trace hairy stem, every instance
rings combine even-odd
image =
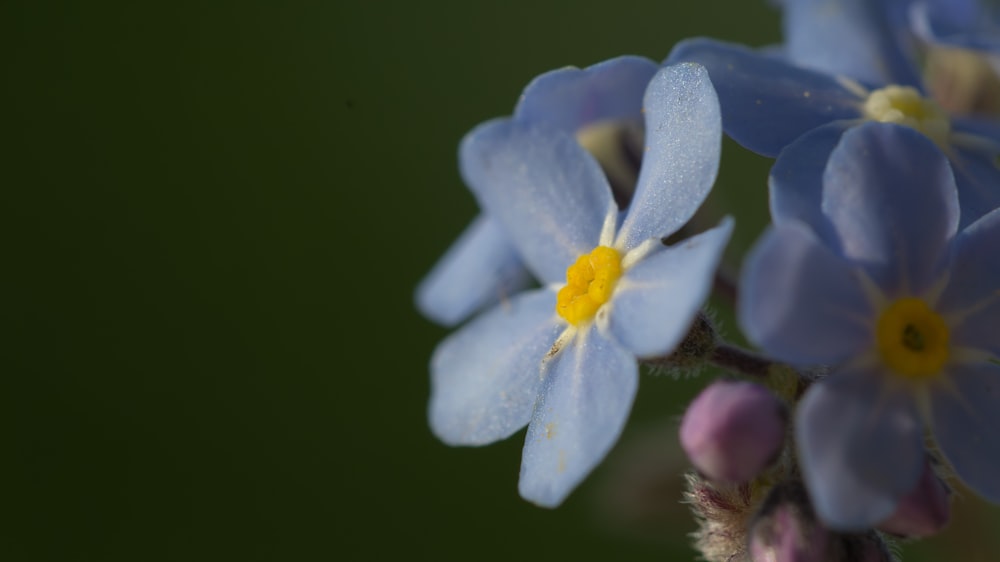
[[[706,357],[707,361],[716,366],[744,375],[753,377],[764,378],[770,374],[772,368],[777,363],[764,356],[727,343],[718,343],[710,355]]]

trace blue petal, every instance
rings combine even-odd
[[[953,329],[951,338],[954,345],[991,351],[995,355],[1000,357],[1000,262],[997,258],[997,250],[1000,246],[1000,209],[997,209],[961,232],[956,238],[954,246],[954,255],[949,282],[939,302],[939,308],[946,316],[957,315],[963,319]]]
[[[652,357],[669,353],[684,338],[696,315],[711,291],[716,270],[732,231],[733,221],[727,217],[717,227],[671,247],[665,248],[647,257],[626,271],[613,296],[609,316],[610,331],[617,340],[638,357]]]
[[[956,147],[952,146],[952,155],[950,161],[952,165],[958,190],[959,202],[961,209],[960,228],[967,226],[991,211],[1000,207],[1000,168],[997,164],[997,154]]]
[[[930,1],[915,1],[911,14],[914,28],[925,40],[938,42],[963,48],[995,52],[1000,52],[1000,6],[988,0],[932,0]]]
[[[452,326],[464,320],[473,313],[514,294],[528,285],[530,278],[516,251],[498,225],[484,215],[479,215],[467,228],[417,287],[415,298],[417,307],[425,316],[442,325]]]
[[[839,250],[839,241],[827,216],[822,212],[823,174],[830,156],[844,132],[850,125],[842,120],[819,127],[803,135],[786,147],[778,156],[770,172],[769,181],[770,209],[773,222],[779,224],[789,221],[799,221],[809,225],[825,246]]]
[[[597,245],[605,218],[616,209],[606,178],[595,160],[569,134],[542,127],[529,127],[504,118],[481,124],[464,138],[460,147],[460,167],[464,178],[487,214],[498,221],[532,272],[544,283],[565,282],[565,270],[582,254],[590,251]]]
[[[638,366],[634,357],[627,351],[603,336],[592,327],[581,334],[555,359],[546,375],[541,397],[536,406],[529,426],[523,451],[519,489],[523,498],[545,507],[556,507],[598,465],[616,442],[626,423],[638,387]]]
[[[884,2],[868,0],[793,0],[785,3],[783,14],[783,26],[787,56],[793,63],[829,74],[840,75],[875,84],[898,84],[921,88],[921,80],[916,67],[901,47],[901,37],[888,21]]]
[[[1000,422],[1000,366],[991,364],[953,367],[947,375],[946,385],[936,389],[932,395],[933,429],[936,442],[960,478],[971,488],[991,501],[1000,503],[1000,434],[997,430]]]
[[[641,120],[642,100],[648,83],[657,70],[657,64],[649,59],[636,56],[623,56],[599,63],[582,70],[569,67],[548,72],[537,77],[526,87],[515,110],[514,119],[526,123],[544,123],[572,134],[584,126],[606,120]]]
[[[819,518],[835,531],[860,531],[868,529],[893,513],[900,499],[915,487],[923,469],[924,453],[922,431],[912,401],[906,393],[890,391],[886,384],[888,375],[877,370],[836,371],[810,388],[800,402],[796,416],[795,434],[803,476]]]
[[[616,247],[630,249],[647,239],[664,237],[676,231],[688,221],[704,200],[714,183],[718,169],[722,138],[721,119],[717,97],[705,69],[696,64],[678,64],[661,69],[651,81],[644,100],[646,123],[646,147],[635,193],[616,242]]]
[[[925,17],[941,28],[949,28],[956,31],[969,29],[977,23],[977,19],[981,16],[980,5],[985,3],[984,0],[911,0],[912,8],[910,14],[915,17]]]
[[[984,137],[996,143],[1000,143],[1000,123],[996,120],[983,119],[982,117],[965,117],[952,115],[950,119],[955,132]]]
[[[678,42],[667,59],[667,63],[686,61],[696,62],[706,67],[720,99],[724,131],[744,147],[768,157],[775,157],[781,149],[806,132],[835,120],[860,118],[862,99],[850,91],[833,76],[798,67],[769,55],[756,52],[743,46],[701,38]]]
[[[820,244],[809,229],[800,223],[789,222],[768,229],[746,258],[740,283],[739,320],[748,338],[779,359],[802,365],[817,364],[836,364],[865,350],[872,342],[872,321],[874,314],[852,266]]]
[[[890,298],[906,294],[921,294],[937,280],[950,242],[956,232],[959,218],[958,199],[953,174],[945,156],[926,136],[908,127],[884,123],[868,122],[845,132],[838,147],[832,153],[824,175],[823,209],[838,235],[843,254],[849,259],[864,265]]]
[[[565,326],[555,315],[555,293],[547,288],[523,293],[481,315],[440,343],[431,359],[431,396],[429,408],[429,420],[433,432],[444,442],[453,445],[481,445],[504,439],[524,426],[528,422],[541,385],[540,364]]]

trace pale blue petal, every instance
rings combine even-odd
[[[646,124],[646,147],[635,193],[616,242],[616,247],[630,249],[647,239],[665,237],[676,231],[688,221],[704,200],[714,183],[718,169],[722,138],[721,119],[717,97],[705,69],[698,65],[686,63],[662,68],[649,84],[644,101]]]
[[[638,387],[638,364],[630,353],[600,334],[592,327],[579,335],[552,363],[544,381],[541,398],[536,405],[527,433],[522,458],[519,488],[521,496],[541,506],[552,507],[559,505],[582,480],[600,463],[618,439],[626,423]]]
[[[590,251],[597,245],[604,220],[615,207],[607,181],[599,165],[569,134],[545,128],[524,126],[507,119],[498,119],[480,125],[464,138],[460,147],[460,168],[467,183],[488,215],[498,221],[509,236],[530,270],[544,283],[565,282],[565,270],[582,254]]]
[[[571,67],[550,71],[535,78],[525,89],[514,113],[514,119],[526,123],[544,123],[572,134],[584,126],[607,120],[641,120],[643,95],[650,80],[659,66],[650,59],[637,56],[622,56],[593,65],[583,70]]]
[[[437,437],[451,445],[481,445],[503,439],[520,429],[528,422],[541,385],[540,363],[566,325],[555,314],[555,292],[547,288],[522,293],[477,317],[439,344],[431,358],[431,395],[429,409],[430,426]]]
[[[876,369],[864,370],[835,372],[809,388],[800,403],[796,415],[795,434],[803,476],[818,516],[830,528],[841,531],[863,531],[882,521],[894,512],[899,500],[916,486],[924,465],[923,432],[910,397],[904,392],[894,392],[887,389],[888,375]]]
[[[778,359],[802,365],[817,364],[835,364],[859,354],[872,342],[872,325],[874,316],[853,266],[820,244],[812,232],[801,223],[789,222],[768,229],[746,257],[740,282],[739,320],[748,338]]]
[[[1000,431],[996,431],[1000,424],[1000,366],[992,364],[982,364],[949,368],[946,381],[932,395],[933,429],[936,442],[946,458],[964,483],[990,501],[1000,503]]]
[[[478,215],[417,287],[415,298],[417,307],[425,316],[442,325],[452,326],[464,320],[473,313],[516,293],[530,283],[530,276],[521,261],[515,249],[497,224],[484,215]]]
[[[684,338],[694,319],[713,287],[714,275],[733,228],[733,221],[727,217],[717,227],[670,247],[666,247],[648,256],[625,272],[612,298],[609,316],[610,333],[623,345],[638,357],[653,357],[669,353]]]
[[[898,84],[921,88],[921,80],[917,70],[902,48],[899,37],[887,19],[883,0],[794,0],[784,3],[783,27],[787,56],[793,63],[829,74],[840,75],[875,84]]]
[[[845,132],[838,147],[832,153],[824,175],[823,209],[838,235],[843,255],[864,266],[890,298],[906,294],[920,294],[937,280],[949,245],[957,229],[959,212],[954,176],[944,154],[924,135],[908,127],[884,123],[868,122]]]
[[[802,134],[829,122],[844,119],[860,119],[863,100],[840,83],[833,76],[798,67],[778,58],[754,51],[746,47],[703,38],[684,40],[676,45],[667,60],[667,64],[684,61],[696,62],[706,67],[719,98],[725,132],[742,146],[765,156],[774,157],[786,146]]]
[[[938,309],[947,316],[958,313],[963,319],[952,331],[951,338],[954,345],[987,350],[1000,357],[1000,283],[1000,260],[997,253],[1000,248],[1000,209],[997,209],[964,230],[955,238],[954,255],[948,286],[940,298]]]
[[[997,164],[998,155],[951,146],[952,156],[950,160],[954,171],[961,211],[960,228],[967,226],[991,211],[1000,207],[1000,168]]]
[[[770,209],[773,223],[779,224],[789,221],[799,221],[807,224],[824,244],[832,249],[839,249],[839,241],[827,216],[822,212],[823,174],[830,155],[849,126],[848,122],[838,121],[817,128],[800,137],[781,151],[770,171],[769,180]]]

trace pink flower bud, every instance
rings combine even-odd
[[[948,488],[935,473],[929,462],[925,462],[924,471],[916,487],[902,499],[893,515],[877,526],[879,530],[892,534],[905,537],[925,537],[941,531],[950,519],[950,493]]]
[[[773,488],[750,526],[749,548],[751,559],[756,562],[824,562],[838,559],[836,555],[842,545],[832,533],[816,521],[805,490],[800,482],[783,482]]]
[[[781,482],[773,488],[750,525],[750,532],[748,548],[750,559],[756,562],[890,562],[892,558],[884,542],[878,534],[873,531],[847,534],[834,533],[820,524],[816,519],[804,488],[799,481]]]
[[[751,558],[756,562],[825,562],[829,558],[828,553],[831,549],[831,533],[821,526],[805,518],[802,513],[791,504],[778,505],[764,520],[757,523],[751,536],[750,545]]]
[[[683,418],[680,429],[681,443],[693,465],[709,479],[722,482],[738,483],[751,480],[765,468],[778,454],[784,441],[786,415],[782,403],[767,389],[755,383],[735,381],[716,381],[703,390],[690,404]]]

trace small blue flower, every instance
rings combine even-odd
[[[956,177],[964,227],[1000,205],[1000,170],[995,159],[1000,152],[1000,127],[996,123],[951,117],[926,96],[919,84],[884,84],[878,88],[840,75],[827,74],[793,65],[779,58],[759,53],[742,46],[706,39],[693,39],[679,43],[668,57],[667,62],[690,61],[705,65],[718,92],[726,133],[743,146],[762,155],[778,158],[771,173],[773,178],[785,177],[794,188],[791,192],[771,190],[772,214],[776,221],[818,212],[809,206],[817,200],[822,187],[822,174],[827,158],[845,131],[862,123],[873,121],[903,124],[919,131],[935,142],[946,153]]]
[[[552,71],[536,77],[525,89],[514,111],[514,120],[525,124],[542,123],[573,135],[589,126],[604,122],[641,122],[642,95],[658,67],[652,60],[636,56],[623,56],[594,65],[582,70],[570,67]],[[454,326],[473,314],[528,286],[531,279],[516,250],[498,224],[486,215],[479,215],[469,226],[418,286],[415,297],[417,307],[426,316],[442,325]]]
[[[646,150],[636,190],[627,214],[621,216],[599,164],[564,130],[512,119],[498,119],[477,127],[462,141],[460,155],[463,174],[484,211],[501,225],[526,265],[544,286],[524,291],[472,320],[437,346],[431,361],[430,427],[440,439],[451,445],[481,445],[504,439],[528,424],[519,485],[521,496],[542,506],[557,506],[609,452],[626,423],[638,385],[638,358],[666,355],[683,338],[710,290],[715,270],[733,226],[730,220],[683,243],[668,247],[660,240],[686,224],[707,195],[716,176],[721,145],[721,124],[717,99],[706,72],[697,65],[685,64],[659,70],[645,93]]]
[[[790,220],[771,226],[748,256],[741,284],[740,321],[749,338],[775,357],[799,365],[829,364],[833,370],[808,389],[797,409],[795,434],[802,470],[818,514],[829,525],[842,531],[871,528],[892,514],[901,498],[916,486],[924,463],[924,430],[930,429],[940,450],[966,485],[992,501],[1000,502],[1000,368],[1000,261],[994,258],[1000,243],[1000,210],[993,211],[959,232],[958,192],[948,161],[932,141],[908,127],[870,122],[846,132],[831,155],[824,174],[820,223]]]

